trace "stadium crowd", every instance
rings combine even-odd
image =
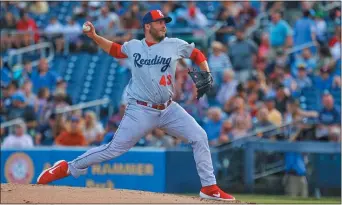
[[[340,141],[341,131],[341,120],[340,107],[331,93],[341,90],[341,17],[340,8],[324,11],[323,7],[328,2],[228,2],[206,3],[208,11],[201,11],[200,2],[133,2],[129,4],[122,2],[82,2],[73,6],[73,13],[63,22],[54,15],[46,25],[40,25],[30,16],[38,16],[49,12],[52,7],[58,6],[59,2],[5,2],[1,4],[1,30],[31,31],[35,32],[34,37],[23,32],[15,35],[5,32],[1,32],[1,49],[2,55],[14,48],[18,48],[45,41],[53,42],[58,56],[63,54],[65,41],[69,42],[71,52],[97,52],[96,46],[83,35],[80,23],[88,20],[93,22],[99,34],[115,42],[122,43],[136,37],[131,29],[140,29],[142,16],[147,10],[158,9],[175,20],[168,25],[168,29],[186,28],[199,29],[207,29],[215,22],[219,21],[225,24],[215,33],[215,39],[205,51],[214,79],[214,88],[204,97],[197,101],[195,87],[187,72],[188,68],[194,66],[189,60],[180,60],[177,69],[174,100],[180,103],[201,125],[207,133],[210,145],[216,146],[242,138],[252,133],[260,138],[296,140],[301,139],[332,141]],[[51,70],[46,58],[41,59],[36,69],[29,59],[25,59],[22,67],[10,66],[2,57],[0,61],[1,73],[1,123],[20,117],[25,120],[25,124],[16,124],[12,133],[6,128],[1,128],[1,147],[29,147],[41,145],[82,146],[105,144],[111,140],[123,116],[125,108],[125,92],[119,110],[104,123],[93,111],[76,111],[61,115],[53,112],[57,109],[74,104],[67,92],[67,82]],[[139,141],[137,146],[173,147],[185,145],[182,141],[171,136],[159,129],[155,129]],[[309,89],[321,93],[322,106],[314,110],[303,109],[299,100],[302,93]],[[253,32],[257,22],[257,16],[263,12],[267,12],[268,16],[267,28]],[[314,41],[317,46],[309,47],[290,53],[292,48],[303,45]],[[280,126],[285,123],[291,123],[291,129],[280,129],[274,129],[269,133],[262,130]],[[313,123],[303,122],[307,117],[316,119]]]

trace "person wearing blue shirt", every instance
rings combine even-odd
[[[315,23],[310,17],[310,11],[306,10],[304,11],[303,12],[303,17],[297,20],[294,26],[294,45],[298,46],[303,44],[315,41],[315,31],[314,26],[315,28]],[[310,50],[314,51],[313,49]]]
[[[311,75],[313,74],[314,67],[315,69],[317,65],[317,60],[313,57],[312,56],[310,49],[307,48],[302,50],[301,56],[296,56],[294,61],[291,67],[291,74],[296,77],[298,77],[298,70],[300,66],[301,66],[305,67],[308,74]]]
[[[116,131],[118,127],[118,124],[117,123],[113,121],[109,121],[107,125],[107,132],[104,136],[102,141],[101,144],[102,145],[109,143],[112,139],[115,134]]]
[[[313,83],[314,87],[321,91],[330,90],[332,88],[333,84],[333,77],[330,73],[330,70],[325,66],[320,69],[320,73],[319,75],[314,77],[313,79]]]
[[[269,29],[270,37],[270,42],[272,47],[283,47],[290,43],[292,39],[292,36],[293,32],[291,28],[288,23],[284,20],[283,20],[280,12],[274,12],[272,15],[272,22]]]
[[[37,93],[39,89],[45,87],[49,88],[50,92],[53,93],[56,87],[57,81],[60,79],[58,75],[55,73],[49,70],[47,59],[43,58],[39,60],[39,68],[38,72],[33,72],[31,76],[31,79],[33,83],[33,90],[36,94]]]
[[[286,174],[283,180],[283,184],[285,185],[285,193],[290,196],[293,197],[301,196],[302,197],[308,197],[308,184],[306,176],[306,170],[304,158],[302,154],[303,153],[289,152],[285,154],[285,172]]]
[[[220,135],[221,129],[223,122],[222,112],[220,108],[216,107],[215,107],[208,109],[208,118],[209,118],[205,123],[204,121],[203,127],[206,132],[208,137],[209,145],[215,145],[219,142],[218,141]]]
[[[319,113],[319,123],[316,130],[316,136],[319,140],[324,141],[328,141],[331,136],[332,133],[331,133],[334,128],[338,128],[340,131],[341,127],[340,128],[341,120],[341,115],[339,111],[334,105],[334,99],[332,95],[328,93],[326,93],[325,95],[324,93],[322,100],[323,104],[323,108]]]

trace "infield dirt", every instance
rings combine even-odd
[[[184,204],[215,203],[229,203],[238,204],[242,202],[238,201],[231,202],[221,201],[206,200],[193,196],[187,196],[171,194],[156,193],[139,191],[116,189],[96,188],[85,188],[61,186],[38,185],[28,184],[27,185],[21,184],[1,184],[1,204],[6,203],[31,203],[35,204],[39,203],[48,204],[73,203],[81,204],[92,203],[130,203],[147,204],[151,203],[155,204],[176,203]]]

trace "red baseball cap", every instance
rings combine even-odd
[[[153,22],[155,22],[161,20],[165,20],[165,23],[168,23],[172,21],[172,18],[167,16],[165,17],[161,11],[159,10],[153,10],[145,14],[145,16],[143,18],[143,25],[146,24]]]

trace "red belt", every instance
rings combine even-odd
[[[165,104],[167,105],[163,104],[153,104],[142,101],[137,100],[136,102],[141,105],[146,106],[159,110],[163,110],[169,106],[171,104],[172,100],[171,99]]]

